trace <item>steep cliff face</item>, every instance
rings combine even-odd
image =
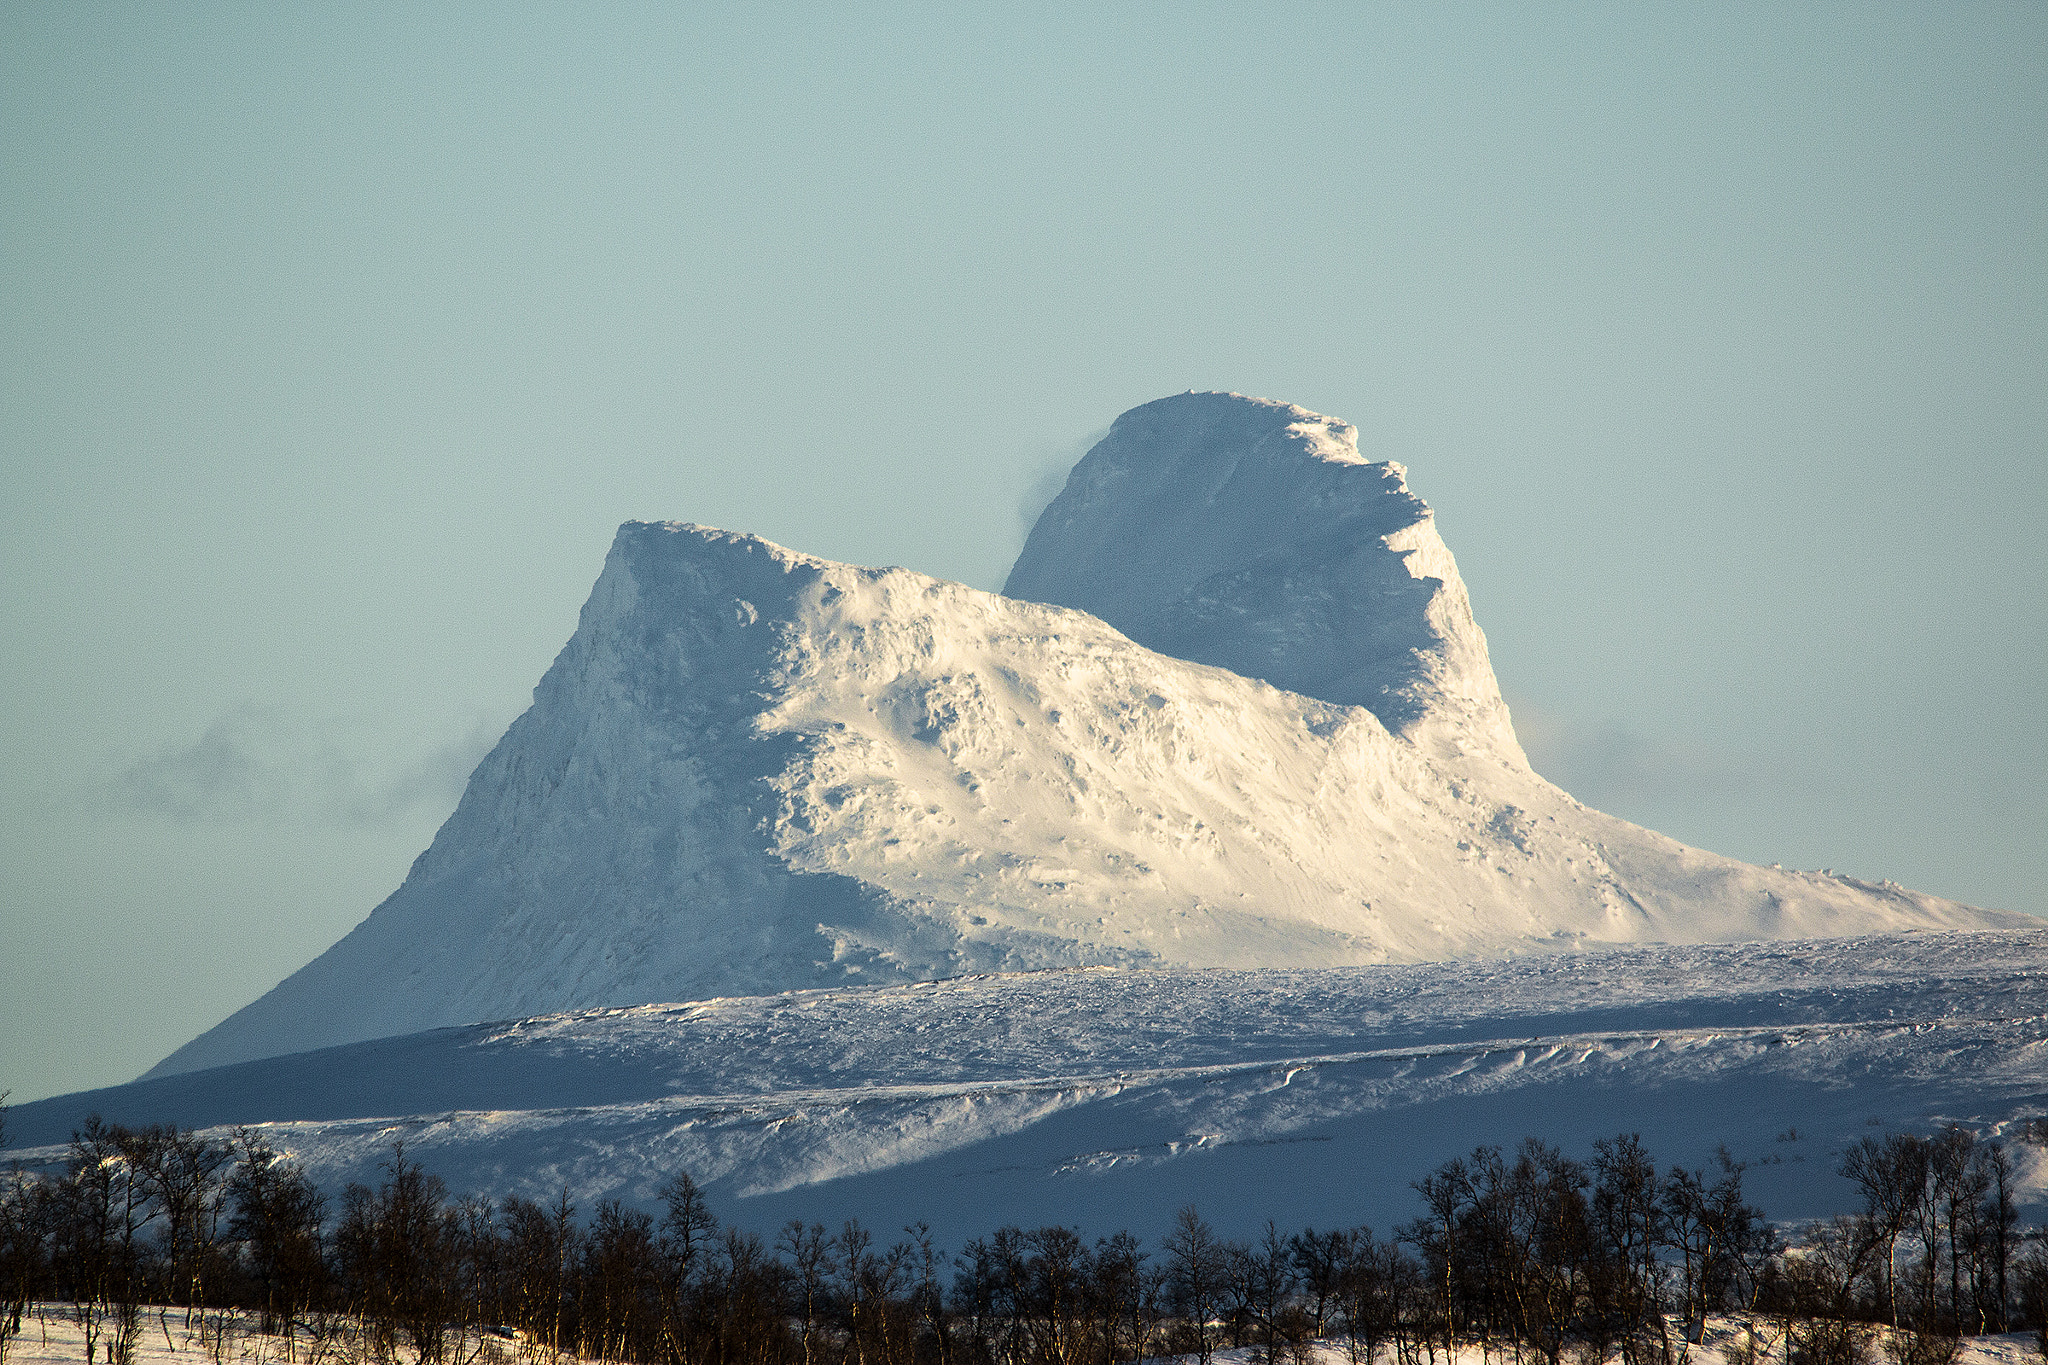
[[[1233,394],[1189,392],[1134,408],[1084,457],[1036,524],[1005,586],[1006,595],[1086,610],[1157,652],[1224,668],[1326,701],[1368,707],[1390,729],[1414,740],[1485,749],[1526,767],[1463,584],[1427,505],[1408,490],[1403,467],[1362,457],[1352,425],[1287,404]]]

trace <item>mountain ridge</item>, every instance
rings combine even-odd
[[[1023,596],[1084,597],[1118,620],[893,570],[835,564],[743,534],[669,521],[622,526],[572,637],[400,888],[332,949],[146,1073],[153,1076],[420,1029],[599,1005],[1082,965],[1315,966],[1512,954],[1598,946],[2035,925],[1897,888],[1743,865],[1590,810],[1532,772],[1518,747],[1450,552],[1396,467],[1359,457],[1350,426],[1269,401],[1193,393],[1132,410],[1081,463],[1034,530],[1010,584]],[[1179,496],[1188,515],[1148,532],[1146,508]],[[1113,490],[1150,471],[1152,493],[1118,503]],[[1188,652],[1177,658],[1133,641],[1122,623]],[[1114,554],[1084,554],[1089,515]],[[1284,689],[1269,676],[1319,688],[1330,699]],[[1117,554],[1151,576],[1120,581]],[[1226,524],[1202,550],[1203,517]]]

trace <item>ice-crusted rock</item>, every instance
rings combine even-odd
[[[1366,706],[1397,733],[1488,749],[1526,767],[1462,581],[1426,504],[1408,490],[1402,466],[1361,456],[1354,426],[1292,405],[1230,393],[1188,392],[1133,408],[1084,456],[1034,527],[1004,589],[1007,595],[1087,610],[1151,650],[1224,668],[1332,703]]]
[[[339,943],[266,995],[158,1064],[157,1075],[449,1025],[587,1007],[1091,964],[1287,967],[1426,960],[1656,941],[1693,942],[2035,924],[1888,887],[1751,867],[1693,849],[1582,807],[1490,744],[1419,743],[1361,706],[1343,705],[1146,649],[1085,612],[1002,597],[900,569],[868,569],[811,558],[748,536],[671,522],[623,526],[574,635],[400,888]]]

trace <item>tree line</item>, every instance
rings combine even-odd
[[[568,1200],[458,1198],[395,1143],[375,1185],[351,1184],[332,1197],[251,1129],[221,1140],[171,1127],[127,1128],[92,1118],[73,1135],[60,1171],[11,1170],[0,1190],[0,1363],[35,1305],[61,1304],[82,1328],[89,1365],[128,1365],[144,1332],[181,1326],[224,1362],[235,1332],[260,1334],[285,1361],[485,1365],[575,1357],[637,1365],[1113,1365],[1173,1354],[1206,1365],[1220,1348],[1252,1346],[1259,1362],[1306,1361],[1308,1342],[1335,1342],[1353,1365],[1438,1365],[1466,1346],[1559,1364],[1677,1365],[1714,1330],[1737,1365],[1947,1364],[1963,1336],[2028,1328],[2048,1358],[2048,1239],[2018,1222],[2011,1152],[1960,1129],[1863,1139],[1838,1165],[1862,1193],[1862,1212],[1811,1225],[1790,1245],[1743,1193],[1743,1166],[1722,1153],[1711,1170],[1659,1169],[1636,1135],[1599,1141],[1587,1163],[1531,1138],[1513,1151],[1484,1146],[1417,1179],[1418,1216],[1383,1236],[1364,1226],[1284,1232],[1271,1222],[1248,1242],[1221,1238],[1191,1205],[1154,1246],[1125,1231],[1091,1242],[1073,1227],[1000,1228],[949,1254],[921,1224],[885,1242],[864,1225],[790,1222],[771,1238],[717,1220],[687,1173],[670,1178],[653,1213],[608,1200],[585,1212]]]

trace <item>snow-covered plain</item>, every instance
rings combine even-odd
[[[280,1365],[282,1339],[257,1334],[254,1321],[236,1314],[219,1357],[197,1329],[185,1327],[181,1309],[148,1309],[147,1329],[135,1344],[131,1365]],[[21,1336],[8,1345],[7,1365],[73,1365],[86,1359],[82,1329],[68,1314],[69,1305],[33,1304]],[[1965,1339],[1953,1365],[2039,1365],[2041,1358],[2030,1334],[2014,1333]],[[1746,1339],[1742,1324],[1719,1316],[1708,1320],[1704,1343],[1687,1350],[1686,1365],[1728,1365],[1742,1358],[1725,1350]],[[455,1365],[535,1365],[536,1349],[470,1337],[449,1354]],[[1354,1365],[1343,1341],[1310,1342],[1303,1357],[1309,1365]],[[1225,1348],[1211,1354],[1212,1365],[1263,1365],[1264,1349],[1252,1347]],[[1446,1365],[1495,1365],[1499,1357],[1473,1345],[1439,1358]],[[1144,1365],[1191,1365],[1196,1357],[1149,1358]],[[559,1355],[557,1365],[577,1365],[575,1356]],[[352,1365],[355,1356],[339,1355],[336,1365]],[[1777,1345],[1768,1330],[1765,1345]]]
[[[1227,394],[1186,394],[1136,408],[1082,461],[1027,543],[1009,589],[1070,606],[1041,605],[897,570],[834,564],[738,534],[671,522],[623,526],[572,638],[403,886],[341,942],[265,996],[160,1063],[156,1075],[433,1027],[582,1007],[1080,965],[1290,967],[1471,958],[1654,942],[1690,943],[2039,924],[1882,884],[1747,866],[1588,809],[1530,770],[1514,736],[1456,565],[1398,466],[1361,457],[1353,428],[1292,406]]]
[[[182,1306],[144,1305],[141,1311],[141,1330],[133,1342],[128,1365],[369,1365],[380,1358],[367,1344],[338,1332],[321,1341],[300,1327],[289,1354],[285,1337],[262,1332],[258,1314],[219,1309],[189,1314]],[[87,1360],[84,1328],[76,1319],[76,1305],[65,1303],[30,1303],[19,1335],[6,1343],[5,1365],[79,1365]],[[492,1334],[450,1334],[443,1361],[455,1365],[549,1365],[547,1353]],[[108,1362],[111,1330],[103,1324],[95,1346],[95,1362]],[[579,1365],[578,1358],[562,1352],[552,1365]]]
[[[1655,947],[1494,962],[1261,971],[1084,969],[599,1010],[451,1029],[184,1074],[19,1107],[9,1125],[29,1161],[57,1160],[61,1138],[86,1114],[214,1129],[254,1122],[326,1185],[373,1180],[394,1139],[458,1190],[546,1197],[565,1185],[585,1209],[609,1195],[644,1203],[679,1168],[705,1181],[719,1213],[759,1228],[853,1216],[886,1230],[923,1218],[953,1247],[1004,1222],[1160,1233],[1176,1207],[1194,1201],[1225,1230],[1368,1221],[1383,1229],[1416,1213],[1409,1181],[1475,1145],[1539,1136],[1585,1156],[1593,1138],[1638,1130],[1664,1163],[1704,1164],[1720,1144],[1751,1165],[1749,1190],[1774,1218],[1797,1219],[1854,1207],[1854,1189],[1832,1173],[1841,1147],[1864,1135],[1957,1122],[2016,1142],[2031,1218],[2043,1216],[2044,1153],[2016,1137],[2026,1120],[2048,1114],[2048,929],[2026,933],[1903,935],[1797,943]]]

